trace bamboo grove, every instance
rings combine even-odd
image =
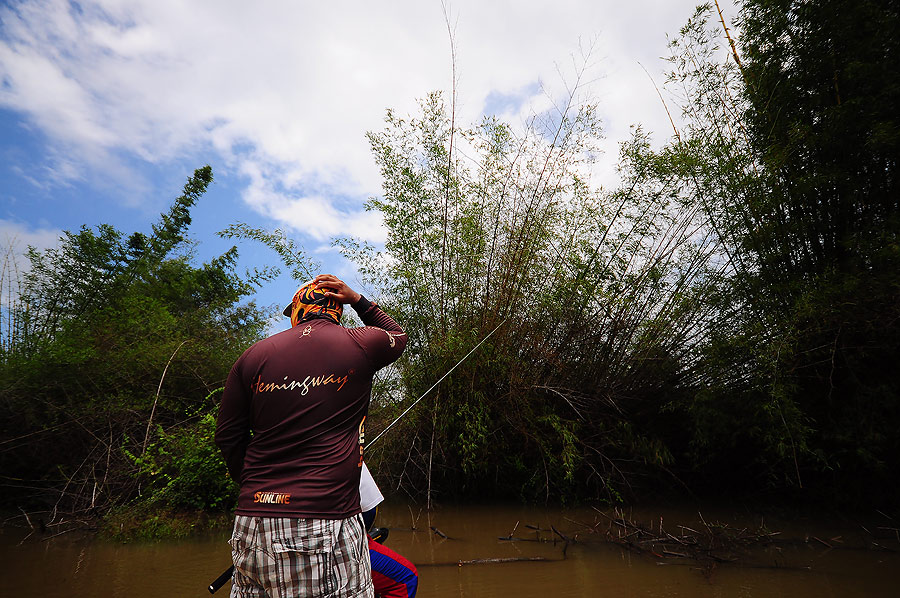
[[[600,153],[601,113],[584,78],[592,57],[586,51],[564,97],[519,127],[492,117],[459,127],[452,95],[428,94],[415,115],[387,112],[384,128],[368,135],[384,188],[367,206],[381,213],[389,236],[381,248],[353,238],[335,239],[373,297],[410,332],[409,349],[377,381],[367,425],[372,438],[492,331],[498,331],[366,453],[386,489],[420,501],[491,498],[536,501],[628,501],[663,496],[761,493],[804,501],[892,502],[900,468],[900,378],[900,195],[897,191],[897,9],[875,1],[746,0],[742,3],[736,40],[716,6],[702,5],[670,40],[669,75],[659,91],[673,130],[649,132],[637,125],[617,158]],[[198,269],[181,249],[190,206],[206,188],[193,182],[149,237],[123,237],[108,226],[67,235],[59,251],[33,252],[16,303],[3,311],[3,433],[4,494],[38,485],[57,504],[96,506],[99,486],[112,506],[136,500],[173,508],[228,509],[230,488],[214,482],[224,470],[202,443],[209,442],[217,392],[231,362],[263,329],[264,313],[239,301],[272,272],[235,276],[233,252]],[[274,248],[297,277],[311,268],[301,246],[284,235],[237,224],[222,235],[254,239]],[[597,184],[596,167],[616,159],[619,183],[608,189]],[[31,439],[58,438],[52,449]],[[157,392],[165,367],[168,393]]]
[[[493,118],[463,132],[436,94],[423,101],[421,115],[406,120],[388,112],[386,129],[369,137],[384,178],[384,194],[370,205],[383,213],[391,235],[381,256],[351,243],[344,245],[384,291],[383,299],[409,326],[416,344],[392,379],[401,389],[383,393],[384,415],[394,415],[398,397],[416,396],[499,322],[505,323],[483,351],[405,423],[407,431],[387,440],[380,469],[394,472],[397,486],[420,496],[434,487],[466,496],[591,497],[618,500],[674,487],[708,493],[776,488],[780,495],[808,499],[889,499],[898,465],[898,381],[889,364],[898,362],[898,196],[896,192],[896,76],[888,65],[897,48],[887,31],[898,15],[876,3],[746,2],[741,13],[742,49],[733,44],[718,7],[701,6],[670,44],[667,109],[683,114],[667,143],[656,150],[648,133],[637,127],[619,156],[620,186],[611,190],[594,188],[589,178],[599,134],[596,106],[584,100],[577,75],[568,98],[518,132]]]

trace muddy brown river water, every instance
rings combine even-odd
[[[900,538],[894,536],[897,523],[882,515],[777,518],[739,510],[718,509],[700,513],[693,508],[637,509],[622,513],[628,521],[657,523],[662,516],[666,533],[680,536],[682,526],[701,531],[704,525],[727,524],[731,530],[758,529],[762,522],[772,534],[771,541],[742,548],[738,562],[698,561],[675,554],[662,554],[662,550],[639,552],[605,540],[607,532],[617,535],[616,524],[593,509],[550,509],[514,506],[442,507],[430,514],[407,505],[388,505],[381,510],[376,524],[391,529],[387,545],[416,563],[420,576],[419,597],[520,597],[561,598],[587,596],[620,597],[839,597],[900,595]],[[5,570],[0,579],[0,597],[79,598],[83,597],[144,598],[209,596],[206,586],[230,564],[226,532],[170,542],[122,544],[65,535],[50,539],[26,536],[29,530],[7,527],[0,530],[0,555]],[[214,596],[227,597],[230,582]],[[553,528],[576,542],[566,544]]]

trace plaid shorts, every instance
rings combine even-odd
[[[374,598],[370,560],[366,536],[360,515],[341,520],[293,518],[251,517],[237,515],[231,541],[234,570],[231,598],[297,598],[318,597],[341,598]]]

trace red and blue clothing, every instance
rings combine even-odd
[[[371,561],[372,576],[376,598],[414,598],[416,594],[418,581],[416,567],[407,559],[369,537],[368,542]]]

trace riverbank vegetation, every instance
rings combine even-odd
[[[491,117],[468,127],[457,125],[453,95],[428,94],[414,116],[388,111],[384,128],[368,136],[383,177],[383,193],[368,205],[382,214],[389,237],[380,249],[350,237],[335,242],[358,268],[369,292],[411,335],[404,357],[378,378],[367,426],[371,439],[459,362],[457,369],[366,452],[384,488],[420,501],[485,498],[614,504],[674,493],[735,496],[753,492],[792,501],[896,505],[900,464],[900,329],[900,195],[897,188],[898,103],[896,10],[874,1],[747,0],[741,4],[739,40],[732,40],[715,6],[702,6],[672,40],[665,108],[680,117],[670,133],[635,129],[618,156],[619,184],[602,189],[591,174],[600,159],[601,119],[578,70],[569,83],[569,95],[519,128]],[[2,312],[0,461],[5,506],[41,508],[49,518],[103,515],[115,506],[149,505],[158,510],[228,512],[235,492],[211,440],[219,391],[233,359],[264,332],[265,313],[242,300],[272,272],[235,273],[236,248],[205,265],[195,266],[186,236],[191,209],[213,177],[207,166],[198,170],[150,235],[127,235],[105,225],[66,234],[58,249],[29,252],[31,267],[19,280],[18,299]],[[273,247],[293,270],[305,262],[301,247],[284,236],[237,225],[223,234],[254,238]],[[490,335],[473,357],[459,361]]]
[[[241,278],[234,271],[237,254],[234,248],[203,266],[194,266],[186,233],[191,221],[190,210],[212,181],[212,169],[203,166],[188,179],[183,193],[152,227],[152,234],[135,233],[128,236],[108,225],[66,233],[57,248],[41,251],[29,250],[30,268],[20,277],[16,300],[3,312],[2,359],[3,414],[0,418],[3,434],[0,457],[5,507],[27,506],[44,514],[37,523],[45,527],[64,521],[88,521],[130,501],[174,509],[226,509],[234,499],[231,484],[212,441],[217,391],[235,358],[264,331],[265,318],[253,304],[238,304],[265,277],[265,273]]]
[[[888,364],[898,362],[900,206],[896,186],[897,80],[888,63],[897,45],[871,29],[898,19],[875,3],[832,2],[815,9],[802,2],[746,2],[741,15],[741,49],[729,45],[714,8],[701,7],[671,43],[669,89],[684,119],[660,148],[639,127],[621,149],[618,189],[592,187],[589,173],[599,130],[595,106],[583,100],[577,75],[568,98],[518,131],[490,118],[467,132],[454,127],[454,112],[433,95],[423,102],[421,115],[406,119],[389,112],[385,129],[369,136],[385,181],[383,195],[371,204],[384,214],[390,235],[382,253],[344,243],[382,291],[382,303],[398,315],[411,334],[410,348],[397,369],[402,391],[383,395],[371,424],[386,424],[400,408],[389,396],[416,397],[499,324],[500,330],[435,393],[434,398],[399,424],[404,428],[370,452],[382,473],[419,498],[435,487],[464,496],[504,493],[529,499],[589,496],[616,502],[662,488],[687,487],[702,493],[766,488],[800,499],[889,500],[897,483],[899,383]]]

